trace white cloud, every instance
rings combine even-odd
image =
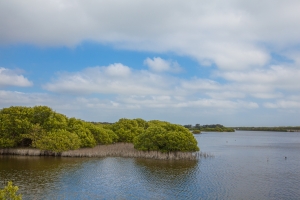
[[[12,106],[26,106],[45,105],[50,107],[54,110],[70,117],[75,117],[90,121],[103,121],[114,122],[123,117],[130,118],[142,118],[146,120],[157,119],[169,121],[175,123],[183,124],[188,123],[197,123],[201,118],[201,122],[205,123],[209,115],[217,113],[219,115],[214,117],[214,121],[219,121],[221,115],[227,115],[233,112],[244,110],[254,109],[258,107],[256,103],[244,101],[228,100],[198,99],[190,100],[189,97],[182,96],[162,95],[119,95],[115,98],[99,97],[83,97],[65,96],[41,93],[25,93],[0,90],[0,108]],[[196,111],[197,115],[193,112],[190,110]]]
[[[88,68],[82,71],[73,73],[62,73],[58,75],[58,77],[51,82],[44,85],[45,89],[53,92],[62,93],[85,94],[97,93],[106,94],[122,94],[126,95],[137,94],[141,95],[162,94],[167,94],[173,92],[168,90],[173,87],[176,83],[172,77],[167,77],[151,73],[151,72],[141,70],[139,71],[133,71],[128,67],[121,64],[115,64],[104,67],[94,67]]]
[[[253,102],[239,101],[241,100],[235,101],[226,100],[208,99],[201,99],[194,102],[191,102],[192,105],[204,107],[220,108],[225,109],[232,109],[245,108],[250,109],[257,108],[259,107],[257,103]]]
[[[16,71],[8,69],[1,67],[0,68],[0,87],[10,86],[27,87],[31,86],[34,84],[22,75]]]
[[[60,73],[57,78],[43,87],[46,89],[61,94],[71,93],[79,95],[90,94],[94,96],[101,95],[104,99],[106,94],[114,95],[107,100],[91,99],[81,97],[81,103],[90,108],[110,107],[113,109],[147,109],[156,108],[167,109],[171,108],[178,109],[191,108],[204,109],[231,109],[231,110],[244,108],[247,109],[259,108],[258,104],[245,99],[246,94],[240,91],[235,91],[230,88],[228,89],[217,82],[209,79],[192,78],[191,80],[187,79],[181,79],[163,74],[154,74],[148,71],[142,70],[133,70],[128,67],[121,64],[116,64],[105,67],[91,67],[79,72],[71,73]],[[118,73],[123,70],[123,73]],[[243,101],[239,99],[244,99]]]
[[[209,109],[213,110],[222,108],[223,110],[232,109],[234,110],[243,108],[248,109],[253,109],[259,107],[257,103],[253,102],[244,101],[238,100],[234,100],[214,99],[210,98],[192,99],[188,96],[183,96],[179,99],[175,97],[171,96],[137,96],[135,95],[131,96],[123,96],[117,100],[122,104],[129,105],[135,105],[139,108],[172,108],[176,109],[180,108],[201,109]]]
[[[211,92],[207,92],[206,94],[212,98],[215,99],[241,99],[245,98],[246,94],[241,92],[237,92],[228,90],[228,91]]]
[[[213,80],[208,79],[204,79],[194,78],[190,80],[182,80],[181,83],[181,87],[183,91],[190,92],[197,92],[212,91],[219,90],[222,86],[217,82]]]
[[[280,98],[284,96],[282,93],[278,93],[274,92],[275,93],[270,93],[266,92],[266,93],[253,92],[251,95],[254,97],[262,99],[275,99]]]
[[[125,77],[129,75],[130,75],[131,71],[131,69],[130,68],[119,63],[117,63],[113,65],[109,65],[109,66],[105,68],[105,73],[109,76],[115,77],[113,76],[120,77]]]
[[[174,103],[174,99],[170,96],[162,95],[158,95],[152,96],[154,95],[141,96],[134,95],[130,96],[123,96],[119,98],[119,101],[126,105],[130,107],[130,106],[135,105],[137,109],[138,108],[164,108],[173,107],[173,105],[176,101]]]
[[[8,107],[14,105],[24,105],[28,106],[33,105],[42,105],[50,102],[55,99],[53,99],[51,100],[49,95],[40,93],[25,93],[16,91],[12,91],[0,90],[0,106],[3,107]]]
[[[300,103],[299,101],[283,100],[279,100],[274,103],[268,102],[267,102],[263,105],[268,108],[279,109],[277,108],[284,109],[300,109]]]
[[[254,68],[263,66],[269,61],[270,57],[267,52],[263,49],[261,49],[258,47],[253,47],[245,45],[235,45],[231,43],[227,44],[223,44],[220,42],[221,43],[215,45],[219,45],[219,47],[214,47],[213,52],[217,55],[211,58],[215,60],[215,62],[220,69],[231,70],[241,70],[254,67]]]
[[[173,72],[177,72],[181,71],[181,69],[178,63],[173,61],[168,61],[163,59],[159,57],[154,57],[153,59],[147,58],[143,63],[149,67],[151,71],[158,72],[163,72],[168,71]]]
[[[223,78],[227,81],[220,82],[212,79],[190,78],[179,78],[165,74],[158,74],[143,70],[134,70],[119,63],[113,65],[98,67],[93,67],[87,68],[82,71],[71,73],[61,73],[54,79],[50,82],[44,85],[44,89],[60,94],[75,94],[79,95],[94,94],[107,94],[129,96],[127,95],[147,96],[170,96],[185,100],[188,98],[192,99],[199,98],[210,98],[218,100],[227,99],[244,100],[250,97],[254,97],[258,99],[276,99],[284,97],[300,90],[298,82],[298,77],[300,77],[300,69],[290,66],[274,66],[269,69],[248,71],[244,72],[238,71],[231,71],[233,72],[223,71],[215,72],[213,78]],[[160,104],[160,102],[151,100],[154,103]]]
[[[298,50],[287,50],[289,51],[284,51],[283,54],[285,56],[289,59],[292,59],[290,60],[294,61],[297,66],[300,66],[300,51]]]
[[[295,101],[299,101],[300,103],[300,94],[296,95],[293,95],[287,96],[287,99]]]
[[[299,45],[300,28],[299,24],[300,14],[300,2],[296,0],[267,0],[262,2],[257,0],[248,2],[233,0],[225,0],[220,2],[200,0],[183,1],[177,0],[160,1],[156,0],[140,1],[131,0],[124,2],[115,0],[107,1],[81,1],[77,0],[69,1],[58,0],[52,1],[43,1],[33,0],[23,1],[11,0],[0,2],[0,44],[6,44],[27,43],[42,46],[74,46],[84,41],[94,41],[113,45],[119,48],[160,52],[173,52],[179,55],[186,55],[197,59],[199,63],[214,64],[221,69],[235,70],[262,67],[269,63],[271,52],[285,49],[291,45]]]
[[[245,92],[259,98],[276,98],[282,96],[282,92],[294,92],[300,91],[300,85],[298,84],[300,75],[300,71],[299,67],[295,66],[285,65],[287,66],[271,66],[270,68],[266,69],[248,71],[240,72],[235,71],[225,72],[218,72],[214,74],[218,77],[221,77],[230,82],[230,87],[236,90]]]
[[[157,72],[168,71],[170,70],[170,63],[165,60],[164,60],[159,57],[154,57],[153,59],[147,58],[144,62],[145,66],[146,65],[152,70]]]

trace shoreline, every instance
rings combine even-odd
[[[104,145],[98,145],[92,148],[83,148],[75,150],[71,150],[58,153],[32,148],[10,148],[0,149],[0,155],[9,155],[32,156],[47,156],[68,157],[122,157],[139,158],[143,158],[165,160],[198,160],[201,156],[208,157],[209,155],[198,152],[172,152],[164,153],[157,151],[141,151],[134,149],[134,145],[131,143],[114,143],[116,144]]]

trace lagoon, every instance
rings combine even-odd
[[[219,133],[215,132],[203,133],[195,136],[202,151],[214,155],[214,157],[202,158],[198,161],[173,161],[115,157],[101,158],[75,158],[41,157],[0,156],[0,186],[4,187],[4,181],[11,180],[19,187],[24,199],[300,199],[300,132],[281,132],[237,131],[229,133]]]

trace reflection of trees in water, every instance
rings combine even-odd
[[[19,192],[23,194],[23,196],[31,196],[40,197],[46,193],[47,191],[55,189],[58,186],[54,183],[59,180],[59,176],[66,171],[75,170],[81,167],[81,164],[87,159],[73,158],[49,157],[44,157],[12,156],[0,156],[0,180],[2,180],[0,186],[2,186],[6,181],[11,180],[13,181],[15,185],[19,186]]]
[[[161,160],[143,159],[135,159],[135,163],[145,169],[153,173],[171,173],[173,174],[174,172],[180,174],[186,174],[186,173],[191,171],[192,170],[197,166],[199,161],[195,160]]]
[[[180,192],[182,194],[191,188],[191,184],[195,183],[196,177],[199,172],[199,167],[200,161],[180,160],[172,160],[174,161],[166,160],[156,160],[136,159],[136,164],[140,167],[136,167],[138,175],[140,179],[144,180],[145,186],[149,189],[165,191],[170,194],[165,194],[168,196],[179,197],[177,196]]]
[[[179,160],[157,160],[145,159],[123,158],[106,158],[102,159],[86,158],[39,157],[17,156],[0,156],[0,180],[12,180],[14,184],[19,186],[19,192],[23,195],[24,199],[43,199],[46,197],[52,199],[56,199],[59,195],[62,199],[69,198],[73,195],[75,199],[81,197],[93,196],[98,197],[93,199],[101,199],[101,197],[111,199],[118,197],[126,199],[130,195],[153,199],[161,199],[184,198],[183,194],[188,194],[184,191],[190,191],[191,184],[195,183],[195,177],[199,171],[199,161]]]

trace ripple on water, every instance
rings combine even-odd
[[[299,153],[300,139],[293,135],[291,140],[288,135],[264,133],[259,134],[255,132],[255,137],[248,133],[213,133],[205,134],[196,137],[202,150],[206,152],[210,152],[216,157],[192,161],[169,161],[126,158],[73,158],[35,157],[0,156],[0,180],[13,180],[19,188],[25,199],[300,199],[300,172],[299,165],[300,157]]]

